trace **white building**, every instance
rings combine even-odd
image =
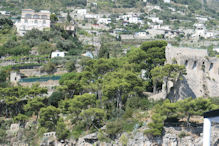
[[[159,17],[150,17],[147,19],[151,19],[153,23],[163,24],[163,20],[160,20]]]
[[[195,33],[191,36],[195,38],[200,38],[201,37],[205,38],[205,39],[214,37],[214,33],[212,32],[207,32],[207,30],[205,26],[203,25],[205,24],[194,24],[195,29]]]
[[[85,9],[80,9],[76,10],[76,11],[78,15],[83,15],[83,16],[87,14],[87,10]]]
[[[170,0],[163,0],[165,4],[166,3],[170,3]]]
[[[111,23],[111,18],[99,18],[97,22],[97,24],[107,24]]]
[[[15,23],[15,25],[17,29],[18,34],[22,36],[23,35],[27,32],[25,31],[32,30],[34,28],[42,31],[43,30],[47,28],[49,29],[50,27],[50,12],[46,10],[42,10],[39,12],[35,12],[34,10],[30,9],[23,9],[22,12],[21,16],[21,20],[20,21]]]
[[[147,35],[148,34],[144,31],[140,32],[136,32],[134,36],[137,37],[146,37]]]
[[[209,146],[214,144],[212,143],[211,142],[211,137],[212,131],[211,129],[212,123],[217,123],[218,125],[219,121],[219,109],[218,109],[216,110],[215,110],[204,113],[203,131],[203,146]]]
[[[7,11],[0,11],[0,14],[5,15],[7,14]]]
[[[52,51],[51,58],[60,57],[65,57],[65,52],[57,51],[53,52]]]
[[[219,52],[219,48],[213,48],[214,51]]]
[[[197,16],[196,18],[199,22],[204,23],[208,21],[208,18],[206,17]]]
[[[142,23],[140,24],[144,23],[137,17],[130,17],[128,21],[129,23],[133,23],[135,24]]]
[[[101,17],[97,14],[86,14],[85,17],[87,19],[97,19]]]

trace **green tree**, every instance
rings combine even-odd
[[[68,72],[71,72],[76,70],[76,65],[75,67],[76,61],[75,60],[71,60],[69,61],[65,64],[65,68],[66,68]]]
[[[77,120],[79,115],[82,111],[84,108],[84,110],[92,107],[95,107],[96,101],[96,96],[94,94],[90,94],[86,93],[86,94],[75,96],[74,99],[70,100],[70,104],[69,105],[68,110],[75,118]]]
[[[56,15],[56,13],[55,15],[54,13],[50,15],[51,24],[52,23],[54,23],[58,21],[58,19]]]
[[[103,126],[104,123],[102,122],[104,121],[106,117],[106,113],[103,109],[95,108],[91,108],[87,109],[81,112],[80,115],[79,115],[86,124],[87,128],[93,127],[97,129],[98,129]]]
[[[165,117],[159,114],[160,113],[157,113],[153,114],[151,118],[152,120],[153,121],[148,124],[149,129],[145,130],[144,133],[147,134],[154,136],[160,136],[162,135],[164,123]]]
[[[178,110],[180,111],[181,115],[181,117],[187,117],[187,123],[188,125],[190,121],[190,117],[194,115],[198,115],[202,116],[204,112],[206,112],[217,108],[217,106],[212,103],[211,104],[211,100],[206,98],[200,98],[192,99],[191,97],[180,101],[178,101],[179,105],[179,109]]]
[[[0,128],[0,143],[4,143],[6,141],[6,137],[7,135],[6,130]]]
[[[63,92],[60,92],[56,91],[52,93],[52,94],[48,99],[48,104],[53,106],[58,107],[58,102],[64,99],[65,97]]]
[[[135,96],[143,96],[144,85],[142,79],[135,74],[135,73],[128,71],[121,70],[117,72],[112,72],[107,74],[104,78],[103,81],[103,85],[102,87],[104,96],[108,97],[108,99],[114,103],[117,110],[121,110],[128,98]]]
[[[72,18],[70,15],[70,13],[68,11],[67,17],[67,21],[70,22],[71,22]]]
[[[54,131],[56,128],[57,122],[59,118],[60,109],[57,108],[53,106],[47,106],[49,107],[41,108],[40,111],[40,117],[39,122],[40,126],[48,129],[48,131]]]
[[[27,112],[28,111],[29,112],[33,112],[37,117],[36,121],[38,118],[39,112],[42,107],[45,107],[44,100],[46,99],[39,97],[35,97],[35,98],[28,100],[27,104],[24,106],[24,110]]]
[[[25,122],[29,119],[28,118],[27,116],[22,114],[19,114],[13,118],[15,122],[19,122],[21,126],[25,126]]]
[[[106,46],[102,44],[98,54],[98,58],[109,58],[110,56],[109,50]]]
[[[167,64],[163,66],[158,66],[151,70],[151,72],[153,83],[154,93],[156,93],[157,84],[162,82],[165,81],[165,85],[166,95],[167,97],[168,91],[168,81],[172,81],[175,85],[175,82],[182,78],[183,77],[181,76],[186,74],[186,71],[185,66],[181,66],[176,64]]]
[[[57,123],[56,130],[56,135],[59,141],[62,140],[67,140],[65,139],[69,138],[70,134],[70,131],[67,129],[63,119],[61,118],[60,117]]]
[[[45,63],[41,69],[42,72],[48,72],[46,73],[50,74],[54,73],[56,69],[56,65],[54,63],[50,62],[49,61],[46,65]]]

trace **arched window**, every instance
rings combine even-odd
[[[211,63],[209,68],[209,72],[213,67],[213,63]]]
[[[197,65],[197,61],[194,61],[194,63],[192,69],[195,69]]]
[[[187,66],[188,64],[188,60],[186,60],[184,65]]]

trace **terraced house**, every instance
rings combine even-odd
[[[22,36],[27,32],[25,31],[32,30],[34,28],[41,30],[41,31],[45,29],[49,29],[50,27],[50,11],[44,10],[38,11],[40,12],[35,12],[34,10],[30,9],[23,9],[22,12],[21,16],[21,20],[20,21],[15,23],[17,30],[18,34]]]

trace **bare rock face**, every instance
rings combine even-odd
[[[201,146],[203,145],[202,136],[202,127],[195,128],[169,127],[165,127],[165,134],[161,137],[150,137],[150,138],[143,134],[142,128],[140,131],[129,133],[123,133],[122,135],[128,136],[127,137],[127,146]],[[97,137],[97,133],[93,133],[83,137],[78,140],[75,144],[77,146],[91,146],[95,145],[104,146],[123,146],[122,142],[120,141],[121,137],[110,143],[102,142],[98,141]],[[214,146],[215,144],[215,146],[219,144],[219,126],[218,126],[213,125],[212,127],[211,144]],[[182,133],[186,133],[184,135],[180,134]]]

